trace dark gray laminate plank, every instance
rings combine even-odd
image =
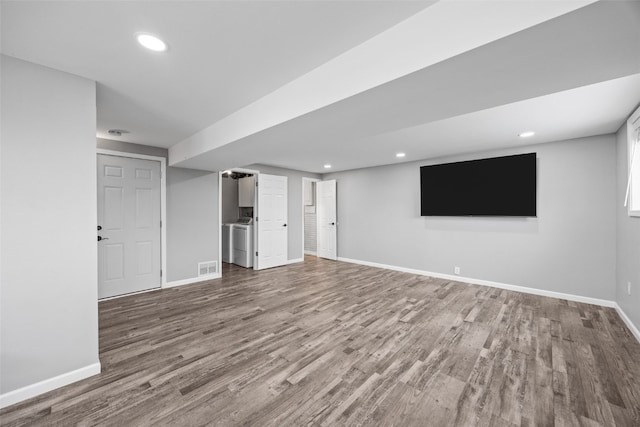
[[[99,303],[101,374],[1,410],[1,426],[42,425],[133,425],[378,426],[640,426],[640,347],[614,309],[309,257],[305,262],[258,272],[224,264],[223,279],[120,298]]]

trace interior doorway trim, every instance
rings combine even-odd
[[[116,151],[105,149],[96,149],[96,155],[101,154],[122,157],[155,161],[160,162],[161,177],[160,184],[160,200],[161,234],[161,268],[162,272],[160,288],[167,288],[167,267],[166,256],[167,252],[166,247],[166,173],[166,158],[164,157],[146,155],[134,153]]]
[[[322,180],[316,178],[302,177],[302,191],[301,195],[302,211],[302,251],[303,255],[302,256],[303,260],[306,253],[305,248],[305,234],[306,230],[305,223],[305,182],[319,182]],[[318,200],[317,199],[317,190],[314,195],[314,201]],[[315,254],[317,254],[317,240],[316,243],[316,247]],[[316,205],[315,205],[317,210],[317,203]]]
[[[253,174],[257,176],[259,174],[259,170],[233,167],[235,168],[226,169],[218,172],[218,231],[219,235],[218,244],[218,255],[219,277],[222,277],[223,272],[222,269],[222,197],[222,182],[223,176],[227,171]],[[257,223],[254,221],[253,233],[254,245],[257,240]],[[257,260],[255,253],[256,250],[254,246],[254,270]],[[256,200],[254,197],[254,220],[255,218],[255,208]]]

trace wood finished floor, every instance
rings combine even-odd
[[[308,257],[304,263],[258,272],[225,264],[224,279],[111,300],[99,304],[101,374],[0,411],[1,425],[161,425],[184,426],[214,425],[295,426],[388,426],[640,426],[640,347],[613,309]]]

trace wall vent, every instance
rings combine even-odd
[[[206,262],[202,262],[198,263],[198,277],[203,277],[217,275],[218,271],[218,265],[217,261],[208,261]]]

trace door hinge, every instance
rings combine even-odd
[[[162,229],[162,220],[160,220],[160,226]]]
[[[258,221],[258,217],[256,217],[255,221],[256,219],[256,223]]]
[[[160,277],[164,276],[163,275],[162,268],[160,271]]]
[[[255,186],[258,187],[258,183],[256,180]]]
[[[256,254],[257,257],[258,255],[258,251],[257,250],[255,254]]]

